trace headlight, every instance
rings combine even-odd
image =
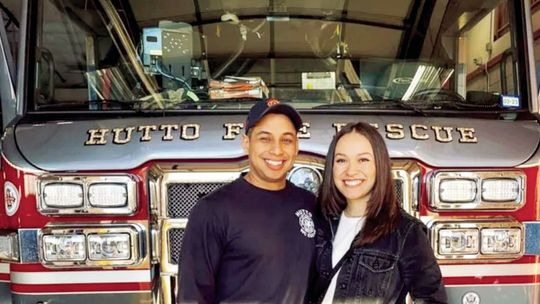
[[[322,177],[320,173],[314,168],[306,166],[298,166],[293,169],[290,173],[288,179],[294,184],[299,187],[307,190],[313,193],[317,193],[319,187],[321,183]]]
[[[523,206],[525,195],[526,176],[522,172],[516,171],[503,171],[495,172],[481,171],[475,172],[473,171],[461,172],[440,171],[433,175],[430,190],[430,204],[434,209],[441,210],[454,210],[458,209],[467,210],[481,209],[504,210],[516,210]]]
[[[117,225],[113,224],[105,225],[99,223],[83,226],[60,226],[46,227],[39,232],[41,262],[46,266],[54,268],[59,267],[86,267],[123,266],[135,265],[141,262],[145,255],[145,236],[143,228],[138,225]]]
[[[89,258],[94,261],[105,260],[130,260],[131,250],[130,234],[93,234],[88,236]]]
[[[44,205],[53,208],[75,208],[83,206],[83,188],[81,184],[72,183],[56,182],[51,183],[47,184],[43,187],[43,193],[42,197]]]
[[[516,221],[503,218],[501,219],[484,219],[480,220],[456,219],[441,221],[437,221],[430,224],[431,238],[432,244],[436,257],[443,260],[476,259],[486,259],[501,260],[516,259],[522,256],[524,251],[523,241],[524,235],[523,225]]]
[[[488,254],[519,253],[521,249],[521,229],[509,228],[511,229],[482,229],[481,233],[482,243],[482,254]]]
[[[44,260],[50,262],[69,261],[67,262],[76,261],[84,261],[86,257],[85,235],[47,235],[43,237],[43,246]]]
[[[129,176],[41,176],[38,181],[38,187],[39,191],[38,200],[38,206],[41,213],[46,214],[130,214],[134,213],[136,209],[137,193],[135,180]]]
[[[479,248],[478,229],[472,228],[467,229],[443,229],[439,230],[439,253],[443,255],[449,255],[474,254],[478,253]]]
[[[519,200],[520,191],[521,189],[519,181],[515,179],[486,179],[482,181],[482,200],[486,201],[495,202],[510,202]]]
[[[439,189],[439,195],[440,201],[445,202],[471,202],[475,200],[476,194],[476,181],[467,179],[445,179],[440,182]]]
[[[122,207],[127,205],[128,199],[128,193],[126,184],[117,184],[98,183],[89,185],[88,197],[90,205],[94,207]]]

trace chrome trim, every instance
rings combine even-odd
[[[39,261],[46,267],[51,268],[63,268],[76,266],[79,267],[101,267],[124,266],[131,266],[141,264],[145,256],[145,230],[143,226],[136,224],[106,224],[94,223],[92,224],[62,224],[47,226],[38,232]],[[87,250],[88,252],[88,235],[93,234],[108,234],[111,233],[127,233],[130,235],[131,247],[131,254],[129,259],[123,260],[102,260],[94,261],[89,259],[89,255],[87,253],[84,261],[70,261],[60,262],[56,261],[52,262],[44,260],[43,243],[43,237],[47,235],[84,235]]]
[[[438,171],[431,178],[431,185],[428,189],[428,196],[431,198],[429,203],[432,208],[442,211],[449,210],[472,210],[476,209],[483,210],[509,210],[513,211],[522,207],[525,203],[526,183],[526,175],[520,171]],[[473,201],[462,203],[456,203],[440,202],[439,191],[440,182],[445,179],[465,179],[474,180],[477,188],[477,192]],[[519,184],[520,192],[518,197],[515,201],[499,202],[482,201],[481,182],[485,179],[515,179]]]
[[[6,247],[2,246],[0,250],[0,261],[18,262],[20,254],[18,236],[17,232],[13,231],[0,231],[0,239],[4,239]]]
[[[63,215],[74,214],[83,215],[87,214],[110,215],[116,214],[131,215],[137,210],[137,189],[135,177],[123,175],[88,176],[64,175],[44,175],[37,178],[37,207],[40,213],[46,215]],[[83,189],[83,206],[76,208],[54,208],[45,205],[43,194],[44,187],[53,183],[71,183],[81,185]],[[127,188],[127,202],[125,206],[121,207],[113,207],[109,208],[101,207],[95,207],[91,206],[88,194],[90,186],[101,183],[120,184],[125,184]]]
[[[159,188],[158,177],[161,172],[153,167],[149,170],[148,177],[148,193],[150,210],[149,215],[150,216],[149,221],[150,232],[149,237],[151,256],[150,255],[151,263],[155,265],[160,263],[161,255],[160,242],[159,213],[159,206],[162,205],[159,194]]]
[[[152,174],[149,174],[148,181],[148,190],[150,202],[150,214],[153,215],[158,215],[159,211],[159,207],[161,204],[159,198],[159,185],[156,179]]]
[[[419,192],[420,168],[416,162],[405,160],[394,160],[392,163],[392,178],[402,181],[402,193],[401,193],[403,200],[403,209],[408,213],[416,217],[419,217]]]
[[[300,165],[295,165],[289,172],[287,175],[287,179],[288,178],[297,171],[304,168],[308,168],[314,171],[316,174],[320,179],[322,181],[323,176],[322,176],[321,172],[324,168],[324,165],[315,165],[317,166],[312,165],[298,164]]]
[[[430,221],[427,225],[430,231],[431,244],[435,255],[440,261],[455,262],[465,262],[463,261],[477,262],[477,260],[503,261],[514,260],[523,256],[524,252],[524,228],[523,224],[511,218],[492,218],[474,219],[467,218],[437,219]],[[443,255],[438,252],[439,246],[438,232],[442,229],[478,229],[478,238],[479,244],[478,249],[478,253],[474,254],[452,255]],[[488,228],[515,228],[520,229],[521,233],[520,252],[515,254],[511,253],[499,254],[481,254],[482,247],[481,230]]]
[[[413,211],[419,211],[420,205],[419,201],[420,193],[420,184],[421,186],[420,177],[420,172],[418,172],[418,174],[412,176],[412,194],[413,198],[411,206]],[[419,216],[418,214],[417,217]]]
[[[160,296],[163,304],[173,304],[172,294],[173,295],[174,294],[176,299],[177,291],[176,292],[177,287],[177,279],[176,281],[177,276],[166,275],[162,275],[161,277],[160,275],[160,285],[161,289],[159,292],[161,293]]]
[[[151,262],[152,264],[156,264],[160,263],[161,253],[161,243],[159,231],[160,231],[153,223],[150,230],[151,254]]]
[[[298,164],[293,167],[288,173],[286,178],[290,181],[291,181],[291,177],[298,171],[306,168],[311,170],[315,173],[319,180],[319,184],[317,185],[317,189],[315,189],[315,193],[314,193],[308,189],[306,189],[314,194],[316,194],[318,188],[319,188],[323,181],[323,176],[322,172],[324,172],[324,164],[310,165],[312,164]],[[296,185],[300,187],[302,186]]]
[[[168,238],[169,234],[169,230],[174,229],[185,229],[187,225],[188,219],[185,218],[181,219],[172,219],[164,220],[162,224],[161,231],[161,267],[160,271],[161,275],[177,275],[178,273],[179,266],[175,264],[170,263],[170,251],[169,240]]]

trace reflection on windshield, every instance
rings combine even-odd
[[[92,110],[96,111],[122,109],[150,110],[155,109],[229,109],[248,108],[255,100],[272,97],[290,101],[298,108],[324,108],[329,106],[366,107],[401,107],[409,105],[431,108],[434,104],[442,110],[450,104],[453,109],[499,107],[504,97],[516,95],[517,72],[509,68],[500,73],[495,69],[489,70],[473,48],[485,18],[494,13],[485,7],[495,7],[493,1],[474,3],[455,1],[450,5],[436,5],[429,9],[430,22],[412,32],[409,23],[411,2],[381,1],[380,5],[364,7],[353,1],[332,3],[320,8],[306,0],[301,6],[298,1],[282,1],[278,4],[235,3],[223,8],[219,1],[204,1],[195,6],[193,1],[163,1],[157,2],[129,1],[114,4],[109,0],[91,1],[87,3],[43,1],[42,43],[38,51],[38,101],[32,107],[36,110]],[[490,83],[490,73],[500,74],[502,81],[494,85]],[[511,49],[510,38],[503,41]]]

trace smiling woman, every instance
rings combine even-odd
[[[327,155],[325,169],[325,178],[319,192],[318,202],[322,212],[320,220],[321,226],[317,233],[316,240],[317,261],[316,265],[317,275],[316,283],[310,293],[311,302],[317,303],[348,302],[363,299],[375,300],[384,303],[404,303],[407,292],[416,300],[424,300],[430,303],[447,303],[446,294],[442,280],[442,275],[428,240],[427,229],[424,224],[399,208],[392,186],[391,163],[384,140],[375,128],[366,123],[347,124],[333,139]]]

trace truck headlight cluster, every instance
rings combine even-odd
[[[94,261],[107,260],[128,260],[131,255],[131,244],[130,235],[125,233],[117,233],[113,234],[93,234],[88,236],[88,241],[89,259]]]
[[[45,235],[42,240],[43,244],[43,257],[45,261],[50,262],[73,261],[84,261],[86,258],[86,254],[85,235],[75,235]]]
[[[38,207],[41,213],[48,214],[133,214],[136,209],[137,194],[136,193],[136,183],[134,179],[129,176],[44,176],[39,178],[38,183]]]
[[[434,174],[430,190],[430,203],[433,208],[439,210],[473,209],[512,210],[518,209],[524,205],[526,177],[522,172],[516,171],[502,171],[496,172],[480,171],[476,172],[472,171],[463,172],[447,171],[442,171]]]
[[[524,246],[523,242],[524,236],[524,230],[522,224],[513,220],[503,219],[499,221],[480,221],[463,219],[463,220],[455,220],[435,222],[430,225],[432,245],[437,258],[442,259],[515,259],[523,256]]]
[[[124,266],[137,264],[144,255],[143,248],[144,236],[140,227],[134,225],[124,226],[96,227],[75,227],[71,226],[55,227],[48,227],[41,230],[39,234],[40,250],[40,257],[42,264],[52,267],[81,266]]]

